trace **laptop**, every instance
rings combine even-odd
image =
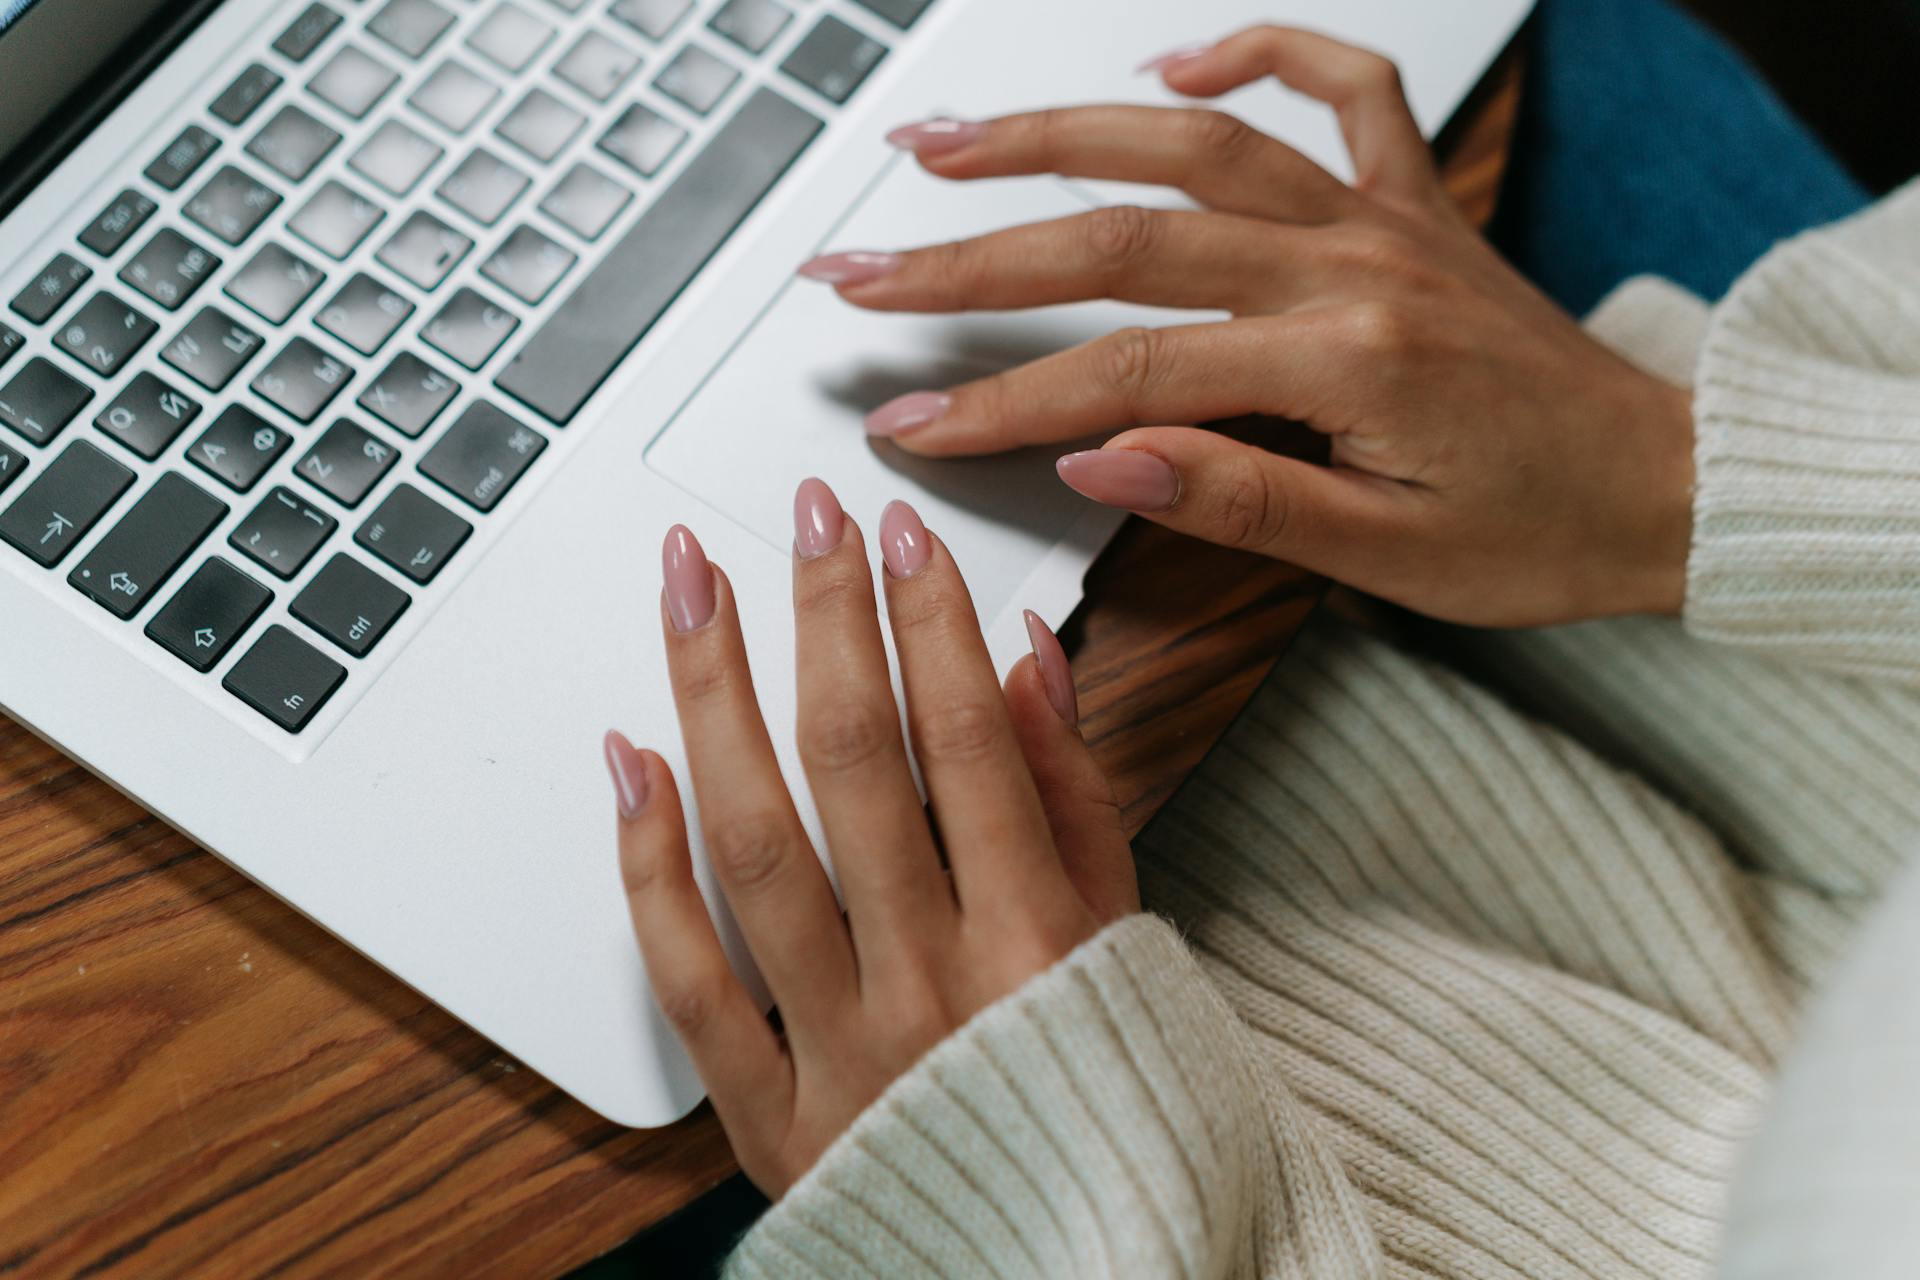
[[[821,475],[869,530],[886,499],[911,499],[967,569],[996,660],[1023,653],[1022,606],[1061,622],[1116,520],[1064,490],[1043,452],[931,464],[865,437],[861,414],[899,391],[939,386],[1163,315],[1105,302],[999,317],[870,316],[792,273],[815,252],[915,245],[1166,193],[1042,177],[967,185],[938,182],[881,141],[901,121],[1088,101],[1175,101],[1134,66],[1151,54],[1267,19],[1307,23],[1395,55],[1424,128],[1437,130],[1513,34],[1528,0],[1184,0],[140,0],[0,0],[0,707],[609,1118],[641,1126],[670,1122],[701,1100],[700,1083],[650,999],[618,883],[600,734],[613,725],[681,764],[658,633],[658,543],[668,525],[685,521],[734,579],[773,736],[790,745],[789,499],[799,478]],[[1265,85],[1224,103],[1344,174],[1330,113]]]

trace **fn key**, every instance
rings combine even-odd
[[[346,669],[281,625],[270,626],[250,650],[236,663],[222,682],[228,691],[290,733],[299,733],[346,678]]]

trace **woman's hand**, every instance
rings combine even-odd
[[[606,753],[617,791],[621,866],[640,948],[661,1007],[689,1050],[744,1170],[768,1196],[780,1196],[894,1079],[969,1018],[1061,959],[1108,921],[1139,909],[1130,853],[1109,786],[1077,733],[1072,679],[1057,639],[1030,613],[1035,658],[1022,660],[999,687],[956,564],[905,503],[892,503],[880,521],[888,610],[905,687],[908,726],[938,829],[930,823],[908,768],[862,537],[824,484],[810,479],[797,494],[794,575],[800,754],[846,900],[844,917],[788,794],[755,699],[731,587],[680,526],[667,537],[663,618],[671,678],[712,868],[779,1008],[783,1032],[776,1032],[730,969],[691,871],[683,807],[665,761],[609,733]]]
[[[801,269],[866,309],[930,312],[1019,308],[1105,297],[1161,306],[1230,311],[1227,322],[1126,331],[991,378],[898,399],[870,415],[869,429],[925,456],[976,454],[1141,425],[1059,463],[1062,479],[1085,495],[1199,537],[1275,555],[1438,618],[1487,625],[1542,624],[1607,614],[1679,610],[1691,527],[1691,398],[1613,355],[1507,266],[1461,218],[1446,194],[1389,61],[1320,36],[1267,26],[1152,63],[1177,92],[1210,97],[1267,75],[1335,107],[1357,170],[1350,188],[1284,145],[1217,111],[1112,106],[1049,111],[982,122],[931,121],[893,133],[932,173],[958,181],[1037,172],[1180,187],[1205,213],[1113,208],[913,252],[832,254]],[[1183,424],[1249,414],[1296,420],[1331,438],[1330,466],[1301,462]]]

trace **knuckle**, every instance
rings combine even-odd
[[[685,976],[666,978],[656,975],[654,979],[655,996],[668,1023],[683,1037],[693,1038],[710,1024],[719,1001],[716,986],[710,980]]]
[[[1249,548],[1271,545],[1279,540],[1286,525],[1287,507],[1284,497],[1250,457],[1235,463],[1220,486],[1213,520],[1222,541],[1231,546]]]
[[[1122,271],[1140,261],[1151,253],[1159,240],[1163,224],[1159,216],[1143,208],[1123,205],[1105,207],[1083,216],[1082,229],[1087,253],[1095,265],[1110,273]]]
[[[1107,385],[1128,405],[1139,403],[1153,386],[1159,370],[1163,338],[1159,331],[1148,327],[1133,326],[1114,332],[1103,342],[1101,375]]]
[[[690,705],[724,700],[736,686],[739,674],[731,663],[718,653],[702,652],[707,646],[695,645],[696,652],[684,655],[675,667],[673,684],[677,697],[682,704]]]
[[[921,720],[919,736],[922,753],[930,757],[951,761],[969,761],[989,756],[999,746],[1001,726],[999,714],[985,703],[977,701],[957,701],[928,711]]]
[[[1414,321],[1404,308],[1389,302],[1373,301],[1357,305],[1350,310],[1346,320],[1347,338],[1352,345],[1376,359],[1395,360],[1408,356],[1418,344],[1419,336]]]
[[[811,768],[832,773],[855,771],[889,753],[894,739],[894,723],[872,706],[840,705],[811,717],[801,730],[801,754]]]
[[[807,567],[818,568],[822,572],[800,574],[794,597],[796,613],[804,616],[829,615],[858,610],[865,603],[861,598],[866,583],[864,562],[854,566],[845,565],[842,557],[823,557],[822,562]],[[871,616],[871,607],[862,611]]]
[[[1358,90],[1371,96],[1399,98],[1404,96],[1399,68],[1393,60],[1383,55],[1368,50],[1356,58],[1352,79]]]
[[[1209,157],[1215,163],[1239,157],[1250,149],[1259,135],[1252,127],[1230,113],[1214,110],[1193,110],[1188,115],[1189,142],[1196,153]]]
[[[786,823],[774,814],[762,812],[732,817],[710,825],[707,830],[708,852],[716,871],[731,889],[752,891],[777,879],[791,852]]]

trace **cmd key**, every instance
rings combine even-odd
[[[68,576],[68,583],[122,620],[133,616],[168,579],[228,512],[227,506],[175,472],[167,472],[145,492]]]
[[[85,440],[76,440],[37,476],[6,511],[0,514],[0,536],[44,567],[55,566],[113,505],[134,480],[133,472]]]

